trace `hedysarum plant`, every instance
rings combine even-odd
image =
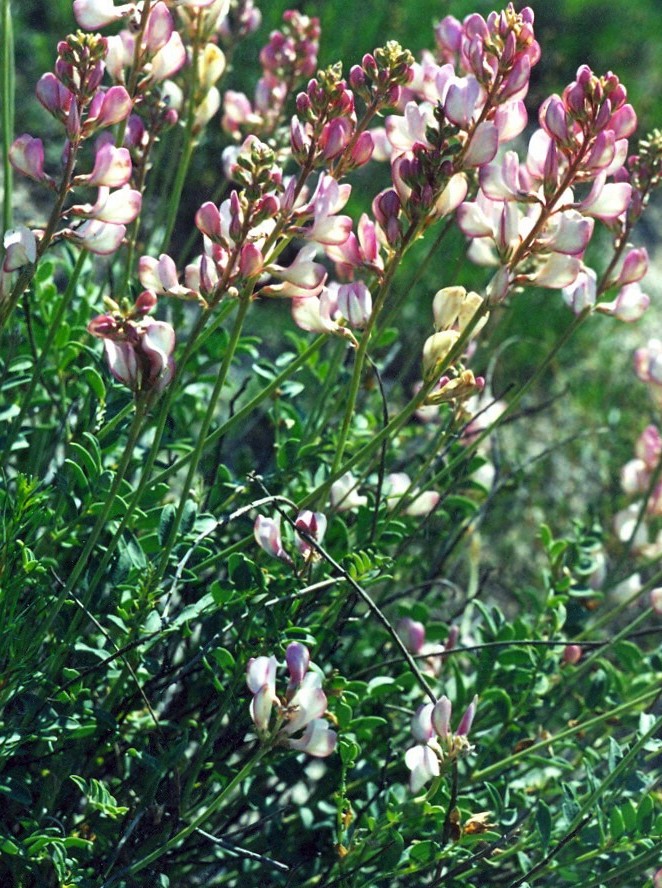
[[[596,365],[573,376],[573,358],[655,307],[649,253],[633,233],[662,175],[662,141],[657,130],[633,145],[638,120],[619,77],[581,65],[569,86],[532,108],[528,81],[542,55],[531,7],[441,19],[421,60],[390,37],[371,52],[319,67],[323,20],[289,9],[267,34],[253,0],[74,0],[71,34],[57,44],[54,69],[38,81],[36,98],[53,119],[49,134],[14,132],[4,113],[5,204],[0,298],[3,475],[0,547],[0,881],[3,885],[296,884],[301,886],[547,884],[653,884],[662,820],[659,796],[660,569],[662,344],[653,336],[635,352],[635,373],[651,391],[626,381],[627,397],[605,416],[587,417]],[[3,104],[11,103],[11,15],[3,3]],[[11,170],[38,199],[12,217]],[[555,424],[569,427],[564,451],[554,439]],[[534,338],[534,358],[510,357]],[[620,413],[638,421],[620,434]],[[252,79],[245,59],[259,60]]]

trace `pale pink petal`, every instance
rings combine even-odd
[[[255,694],[251,701],[249,709],[252,720],[259,731],[267,731],[269,727],[269,723],[275,697],[273,690],[265,683]]]
[[[584,252],[592,236],[594,225],[593,219],[583,217],[580,213],[574,210],[570,210],[555,215],[552,221],[556,223],[555,229],[551,235],[540,240],[553,251],[570,255],[579,255]]]
[[[104,255],[114,253],[120,246],[127,230],[123,224],[118,225],[104,222],[98,219],[90,219],[73,232],[68,232],[67,236],[95,254]]]
[[[629,205],[633,187],[627,182],[604,184],[605,174],[603,173],[595,181],[594,185],[586,199],[577,206],[586,214],[608,223],[613,221],[625,211]]]
[[[335,731],[331,730],[327,721],[321,718],[319,719],[314,719],[308,724],[304,733],[301,738],[297,739],[290,738],[288,742],[289,747],[316,757],[326,757],[334,752],[337,742],[337,735]]]
[[[515,138],[524,131],[528,123],[528,116],[524,102],[517,100],[498,106],[495,113],[494,121],[498,131],[499,143],[502,144]]]
[[[570,286],[576,279],[582,267],[580,260],[574,257],[558,253],[552,253],[540,270],[531,278],[537,286],[554,289],[560,289]]]
[[[443,217],[454,211],[464,200],[466,196],[468,188],[468,184],[467,179],[464,173],[457,173],[451,177],[445,189],[437,199],[435,203],[435,216],[439,217]]]
[[[483,121],[476,129],[473,134],[469,148],[464,157],[465,164],[469,167],[481,166],[490,162],[495,156],[498,150],[499,136],[496,125],[490,121]]]
[[[89,177],[83,177],[86,185],[95,186],[104,186],[112,188],[118,188],[127,184],[131,176],[132,166],[129,150],[125,148],[116,148],[112,143],[106,143],[97,151],[93,169]]]
[[[434,705],[431,703],[419,705],[411,721],[411,730],[415,740],[419,743],[427,743],[434,735],[432,716]]]
[[[411,771],[410,782],[410,788],[412,792],[417,793],[429,780],[440,775],[440,767],[438,758],[434,751],[428,747],[419,744],[407,750],[405,754],[405,762],[407,766]]]
[[[162,81],[174,75],[183,66],[186,61],[186,50],[178,32],[174,31],[171,36],[166,45],[156,53],[151,62],[150,71],[151,79],[155,81]]]
[[[474,202],[465,202],[460,205],[457,212],[457,223],[462,232],[468,237],[476,238],[493,237],[494,233],[494,229],[492,221],[487,217],[480,206]]]
[[[276,671],[278,664],[277,659],[273,656],[268,657],[264,656],[259,656],[248,661],[246,678],[248,686],[252,693],[257,693],[263,685],[267,685],[271,690],[275,694],[275,687]]]
[[[434,729],[439,736],[444,739],[448,736],[452,711],[452,704],[448,697],[444,695],[437,702],[434,706],[432,711],[431,722]]]
[[[80,27],[89,30],[94,30],[120,20],[132,14],[135,8],[135,4],[124,4],[115,7],[113,0],[74,0],[73,9],[76,20]]]

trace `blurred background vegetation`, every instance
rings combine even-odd
[[[646,424],[657,419],[651,400],[632,372],[632,352],[660,329],[662,295],[660,241],[662,213],[657,200],[636,238],[648,248],[653,264],[644,288],[653,298],[653,306],[642,321],[628,326],[604,317],[592,318],[560,355],[551,372],[531,391],[523,417],[502,431],[496,455],[504,472],[527,475],[504,499],[504,513],[496,502],[492,519],[503,526],[502,549],[495,557],[502,564],[511,547],[533,546],[540,520],[553,521],[555,531],[565,532],[573,516],[589,523],[596,519],[608,527],[615,511],[625,505],[618,484],[618,468],[632,456],[634,441]],[[538,104],[551,92],[561,92],[580,64],[587,63],[598,73],[614,70],[625,85],[640,120],[639,137],[662,123],[662,41],[660,37],[660,0],[557,0],[551,3],[533,2],[536,34],[542,48],[542,60],[533,72],[528,100],[532,129]],[[482,0],[402,0],[364,0],[351,4],[333,0],[299,3],[271,0],[259,3],[264,19],[259,31],[238,47],[223,88],[239,89],[251,96],[259,73],[258,53],[270,30],[278,27],[284,9],[295,7],[322,20],[320,67],[342,58],[346,72],[366,52],[390,39],[398,40],[418,57],[422,49],[434,47],[432,25],[449,13],[460,19],[474,10],[486,16],[496,5]],[[472,365],[476,371],[488,372],[492,390],[497,396],[528,377],[572,318],[558,292],[526,292],[495,313],[492,324],[499,323],[488,355],[479,352]],[[437,289],[452,282],[481,289],[490,276],[463,261],[463,238],[455,232],[423,267],[431,239],[414,249],[394,287],[410,292],[397,321],[398,343],[381,361],[386,378],[396,378],[408,364],[415,379],[420,343],[431,321],[430,301]],[[56,41],[75,28],[71,0],[22,0],[13,4],[17,65],[16,133],[54,134],[53,151],[60,151],[59,130],[33,98],[36,79],[53,65]],[[221,150],[228,143],[215,118],[208,127],[189,176],[180,241],[186,240],[196,207],[219,191]],[[373,168],[355,179],[354,208],[368,202],[377,188]],[[593,244],[587,260],[600,268],[607,237]],[[550,452],[538,460],[534,457],[550,448]]]

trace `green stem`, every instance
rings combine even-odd
[[[602,874],[589,882],[582,882],[583,888],[602,888],[613,883],[618,888],[627,885],[641,884],[642,873],[649,867],[659,866],[660,852],[658,841],[654,845],[638,857],[630,861],[619,863],[613,868],[607,872]],[[633,881],[629,880],[629,875],[633,875]]]
[[[188,359],[203,343],[209,334],[216,330],[233,304],[229,300],[212,324],[202,333],[209,312],[201,314],[190,336],[183,354],[178,364],[175,378],[169,387],[162,403],[152,443],[141,473],[140,479],[129,503],[105,551],[101,562],[90,583],[90,595],[100,581],[135,510],[139,505],[145,490],[150,484],[154,486],[159,483],[164,473],[151,482],[151,475],[176,389],[178,380]]]
[[[134,450],[143,428],[143,422],[148,405],[146,399],[142,399],[137,402],[135,414],[123,455],[114,477],[110,490],[82,551],[76,562],[68,579],[53,604],[44,624],[39,634],[41,639],[46,637],[55,619],[67,597],[78,581],[85,568],[88,564],[88,560],[112,510],[116,498],[132,457]],[[83,604],[89,600],[89,588]],[[67,634],[71,635],[72,623]]]
[[[411,418],[418,408],[423,405],[427,397],[436,384],[437,378],[424,383],[411,401],[361,448],[341,466],[331,472],[330,476],[303,499],[299,505],[301,509],[308,508],[329,490],[332,484],[345,473],[374,453],[385,439],[396,434]],[[456,342],[453,348],[447,356],[443,365],[438,371],[440,375],[457,360],[463,352],[475,326],[482,316],[486,307],[485,303],[483,308],[477,311]],[[482,440],[489,432],[485,432],[475,440]],[[463,454],[461,460],[465,458]]]
[[[200,49],[200,29],[203,16],[202,12],[198,11],[197,31],[193,43],[193,49],[191,61],[191,78],[189,87],[190,91],[188,97],[184,135],[184,145],[177,169],[175,180],[169,195],[164,236],[162,240],[160,252],[166,252],[173,232],[184,186],[195,144],[193,129],[194,127],[198,72],[198,60]]]
[[[260,761],[268,751],[268,747],[261,747],[257,752],[230,781],[223,789],[219,791],[201,813],[163,845],[152,852],[126,869],[121,875],[132,876],[141,871],[176,847],[197,829],[202,826],[234,791]],[[106,888],[110,883],[106,882],[102,888]]]
[[[620,641],[628,637],[642,624],[650,622],[651,618],[652,610],[648,607],[615,635],[608,640],[604,645],[593,652],[577,666],[569,678],[568,685],[575,685],[593,665],[596,658],[604,656],[606,652]]]
[[[629,768],[645,744],[658,733],[662,725],[662,715],[654,721],[652,726],[636,742],[628,752],[613,769],[609,771],[607,775],[589,796],[584,801],[568,829],[572,833],[579,825],[583,819],[597,804],[599,800],[610,786]]]
[[[10,0],[3,0],[2,15],[2,54],[1,73],[2,117],[3,184],[4,189],[3,208],[3,232],[11,227],[13,212],[13,171],[9,159],[9,151],[13,140],[15,92],[14,47]]]
[[[262,389],[243,407],[207,436],[204,447],[211,446],[228,433],[240,423],[264,401],[280,388],[286,380],[313,355],[319,350],[326,340],[327,336],[321,335],[275,378],[268,385]],[[153,485],[166,482],[170,476],[178,471],[190,461],[194,451],[182,456],[153,479]]]
[[[151,0],[144,0],[138,30],[134,37],[134,51],[127,89],[129,95],[135,105],[138,80],[143,67],[142,62],[142,43],[146,27],[148,22],[151,5]],[[128,121],[128,117],[119,123],[115,145],[120,148],[123,144],[124,138]]]
[[[30,406],[35,389],[40,380],[50,349],[59,331],[62,322],[71,302],[76,290],[76,286],[87,257],[87,250],[81,250],[73,270],[65,292],[53,317],[49,322],[47,336],[38,359],[35,364],[28,388],[23,397],[20,411],[13,422],[8,434],[8,438],[3,456],[5,461],[9,458],[13,444],[19,432],[24,418]]]
[[[207,437],[227,375],[239,341],[244,321],[250,305],[250,293],[244,293],[240,299],[239,309],[236,316],[229,343],[220,368],[198,436],[196,445],[191,455],[188,472],[185,480],[177,511],[164,545],[155,580],[156,583],[166,570],[171,552],[174,547],[189,493],[200,460],[207,443]]]
[[[412,223],[403,239],[402,244],[391,257],[378,291],[375,298],[371,315],[365,328],[356,353],[352,377],[343,420],[336,445],[336,451],[332,467],[332,473],[336,473],[341,464],[348,438],[357,399],[371,335],[390,288],[392,280],[403,256],[418,230],[418,226]]]
[[[472,780],[478,782],[485,780],[509,768],[527,756],[542,751],[547,751],[550,746],[560,741],[586,731],[611,719],[619,716],[655,698],[660,692],[657,687],[617,707],[558,733],[550,738],[545,739],[502,759],[494,764],[472,774]]]
[[[109,420],[100,428],[96,434],[97,440],[100,442],[106,437],[126,418],[131,414],[134,406],[132,402],[128,402],[125,406],[118,411],[118,413]]]

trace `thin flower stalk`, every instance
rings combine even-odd
[[[239,786],[250,774],[268,752],[268,747],[260,746],[257,751],[222,789],[213,797],[209,803],[201,805],[202,809],[189,814],[193,819],[173,836],[148,855],[132,864],[123,871],[121,875],[134,876],[175,848],[197,829],[203,825],[232,795]],[[105,882],[104,886],[113,884],[117,879],[113,879],[109,882]]]
[[[149,396],[137,401],[134,416],[122,457],[114,475],[113,482],[85,544],[66,582],[51,606],[47,616],[35,640],[35,646],[38,647],[47,636],[70,591],[74,589],[89,562],[89,558],[107,522],[115,503],[116,498],[132,459],[135,447],[142,433],[144,420],[149,404]],[[89,602],[89,592],[82,600],[86,606]],[[70,632],[73,625],[74,620],[70,626]]]
[[[13,172],[9,157],[10,148],[13,140],[14,122],[15,83],[13,29],[11,14],[11,0],[3,0],[2,9],[2,59],[0,68],[2,103],[2,141],[3,163],[3,232],[11,227],[13,211]]]
[[[87,258],[87,253],[86,249],[81,249],[72,272],[64,294],[49,324],[48,331],[42,349],[34,366],[30,382],[22,397],[21,407],[9,430],[2,461],[8,460],[13,445],[20,431],[22,423],[30,407],[35,389],[42,377],[43,371],[52,346],[69,309],[76,291],[77,284]]]
[[[186,119],[183,137],[183,144],[178,153],[178,160],[176,176],[171,188],[166,192],[168,195],[165,228],[161,244],[160,252],[165,252],[168,247],[174,228],[186,178],[196,144],[194,130],[196,114],[196,96],[199,80],[199,69],[198,60],[201,50],[201,33],[203,21],[203,16],[201,10],[193,13],[197,18],[192,49],[192,54],[186,111]]]
[[[204,451],[208,435],[225,382],[242,332],[243,324],[250,306],[250,292],[242,294],[239,298],[239,306],[228,345],[221,364],[198,435],[198,440],[191,456],[188,471],[183,486],[183,490],[176,513],[171,525],[168,536],[164,542],[162,554],[157,567],[155,582],[162,577],[167,568],[171,552],[174,547],[191,486],[201,457]]]

